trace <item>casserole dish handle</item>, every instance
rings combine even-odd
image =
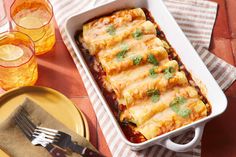
[[[205,124],[204,122],[203,124],[201,124],[195,128],[195,134],[193,139],[189,142],[185,144],[179,144],[174,142],[169,138],[164,140],[159,143],[161,145],[167,148],[168,149],[169,149],[176,152],[185,152],[190,150],[194,148],[201,140]]]

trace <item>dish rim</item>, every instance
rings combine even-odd
[[[72,33],[70,24],[73,23],[73,19],[76,18],[83,18],[83,16],[92,12],[98,12],[103,9],[108,8],[113,5],[120,3],[126,0],[116,0],[93,8],[83,12],[79,13],[68,18],[65,24],[65,31],[68,38],[74,50],[77,57],[78,57],[81,64],[85,71],[85,72],[93,86],[107,112],[109,116],[119,133],[121,138],[123,139],[123,141],[132,147],[143,147],[143,146],[151,143],[155,143],[160,144],[159,141],[175,136],[176,136],[192,128],[195,128],[199,126],[203,126],[211,119],[221,114],[226,110],[227,104],[227,100],[225,95],[218,85],[213,77],[210,73],[205,65],[198,55],[196,51],[190,43],[176,22],[168,11],[166,7],[164,5],[162,1],[154,2],[152,3],[156,3],[161,4],[164,9],[167,16],[169,16],[168,19],[174,26],[177,31],[182,34],[181,38],[185,38],[185,43],[191,51],[195,53],[194,56],[196,57],[195,60],[197,60],[203,64],[201,68],[207,73],[209,78],[213,83],[214,87],[216,91],[222,95],[220,95],[221,103],[221,111],[217,112],[212,113],[206,117],[199,120],[193,122],[189,124],[176,129],[141,143],[133,143],[129,141],[128,140],[125,136],[116,119],[110,109],[104,97],[90,71],[88,66],[85,61],[78,47],[75,42],[74,37],[75,34]],[[181,59],[184,62],[176,49],[167,37],[167,41],[171,43],[172,47],[174,48]],[[161,29],[164,33],[166,36],[166,32],[164,31],[162,26],[160,26]],[[187,67],[187,71],[194,76],[194,75]],[[157,21],[155,17],[155,16],[153,16],[158,25],[159,25],[158,19]],[[146,8],[150,11],[151,15],[153,15],[152,11],[148,8]],[[93,15],[93,17],[98,17],[101,15]],[[145,0],[146,4],[150,0]],[[113,11],[107,11],[107,13],[111,13]],[[197,83],[195,79],[194,80],[198,85],[199,87],[198,81]],[[135,0],[133,0],[130,3],[134,2]],[[141,0],[136,0],[137,1],[143,1]],[[207,99],[209,101],[208,96]],[[126,7],[129,8],[131,7]],[[210,103],[212,106],[211,102]]]

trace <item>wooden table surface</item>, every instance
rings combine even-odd
[[[84,113],[88,121],[90,130],[91,143],[100,151],[107,156],[112,156],[105,141],[104,136],[102,133],[86,91],[80,76],[70,55],[61,38],[57,25],[55,23],[56,35],[57,40],[55,46],[51,51],[44,55],[38,56],[39,72],[39,77],[36,85],[49,87],[57,90],[69,97]],[[213,120],[206,125],[202,142],[202,157],[209,157],[236,156],[236,135],[235,137],[236,129],[235,117],[236,111],[236,90],[236,83],[234,83],[226,92],[229,104],[225,113],[221,116]],[[236,14],[236,0],[211,0],[219,3],[219,9],[216,22],[213,33],[213,36],[210,48],[211,51],[221,58],[234,65],[236,65],[236,20],[235,18]],[[10,1],[6,0],[7,6],[7,10],[9,10]]]

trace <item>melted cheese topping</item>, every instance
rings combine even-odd
[[[146,19],[145,14],[141,8],[119,11],[110,16],[100,18],[83,25],[83,33],[80,40],[89,51],[89,53],[95,57],[101,65],[106,74],[104,81],[108,90],[112,89],[116,94],[118,103],[126,106],[125,110],[120,113],[120,121],[129,121],[137,125],[135,130],[143,134],[147,140],[172,130],[192,122],[203,117],[207,116],[207,109],[196,89],[190,85],[184,72],[180,70],[177,61],[168,59],[168,50],[170,47],[168,43],[156,37],[156,25]]]

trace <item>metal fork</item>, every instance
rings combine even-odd
[[[44,133],[41,133],[37,135],[32,134],[34,133],[34,126],[28,124],[28,123],[25,118],[26,118],[22,113],[22,109],[20,109],[18,113],[14,116],[15,121],[17,125],[28,139],[30,140],[33,145],[40,145],[47,149],[48,152],[54,157],[66,157],[64,151],[54,146],[49,142],[47,141]]]
[[[27,122],[34,130],[33,136],[37,136],[43,133],[45,136],[47,142],[54,144],[64,149],[69,149],[85,157],[104,157],[104,156],[94,151],[89,148],[81,146],[73,142],[70,135],[61,131],[56,130],[42,127],[37,126],[31,121],[27,117],[28,113],[23,109],[22,111],[22,115]]]

